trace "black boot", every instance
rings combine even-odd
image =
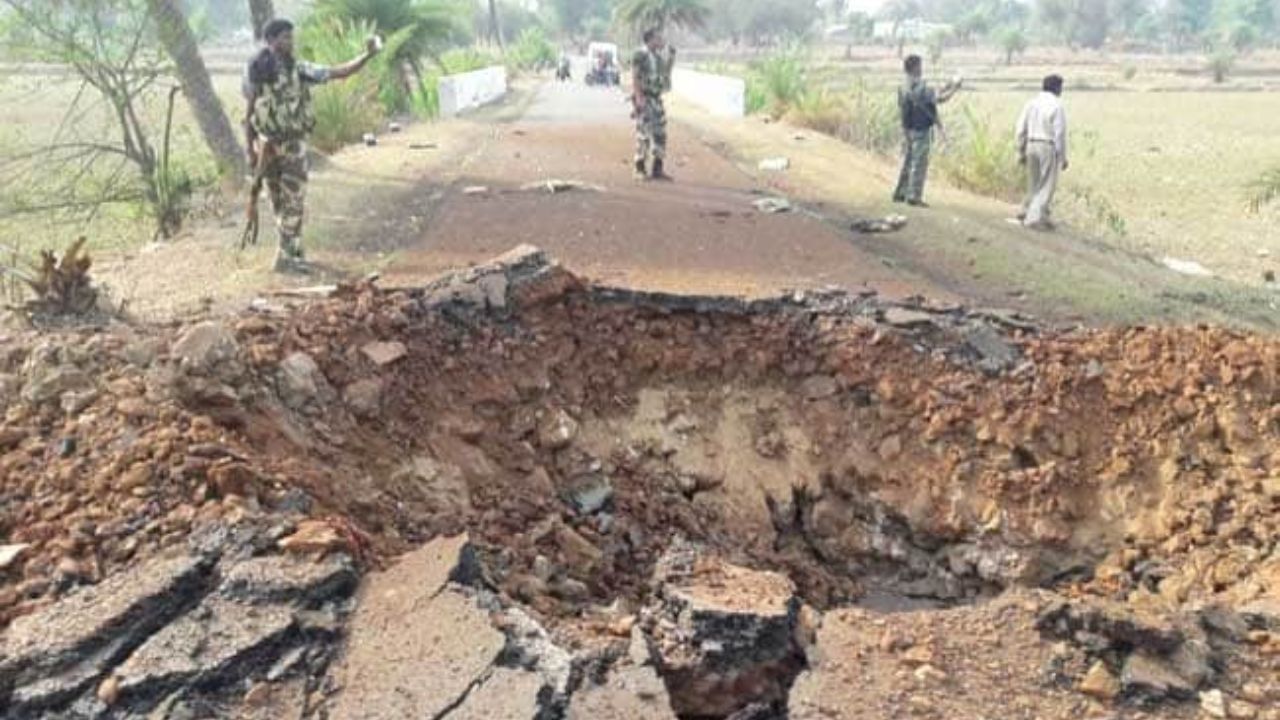
[[[634,165],[634,175],[636,179],[641,180],[647,179],[648,175],[645,162],[644,160],[637,160]]]
[[[652,177],[654,180],[665,181],[670,181],[674,179],[665,173],[664,168],[664,161],[661,159],[655,159],[653,165]]]

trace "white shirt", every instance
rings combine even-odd
[[[1067,123],[1065,111],[1060,98],[1046,90],[1025,105],[1018,122],[1016,130],[1018,147],[1024,151],[1028,142],[1045,142],[1053,144],[1061,160],[1065,161],[1067,156]]]

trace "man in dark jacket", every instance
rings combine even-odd
[[[934,127],[942,128],[937,108],[938,104],[947,102],[959,89],[960,83],[958,79],[946,85],[941,91],[936,93],[923,79],[923,64],[919,55],[911,55],[904,61],[905,79],[898,91],[898,102],[904,135],[903,162],[898,183],[892,199],[896,202],[905,202],[916,207],[925,207],[923,192],[928,170]]]

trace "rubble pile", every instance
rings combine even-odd
[[[1178,716],[1204,711],[1266,719],[1280,688],[1280,341],[1210,328],[1046,331],[1007,313],[818,292],[760,301],[638,293],[587,285],[528,247],[420,289],[386,290],[359,284],[298,307],[261,306],[236,317],[168,327],[112,327],[10,338],[0,351],[0,627],[0,685],[13,718],[56,708],[69,716],[203,708],[377,718],[378,697],[411,691],[440,706],[427,717],[606,717],[613,706],[617,717],[705,718],[860,717],[841,692],[875,693],[868,715],[996,713],[979,680],[1049,694],[1067,716],[1098,703]],[[86,619],[37,642],[30,630],[74,608]],[[432,624],[386,637],[388,627],[429,607]],[[354,603],[348,601],[356,570],[383,567]],[[417,666],[450,667],[430,686]],[[271,669],[296,654],[292,675]]]

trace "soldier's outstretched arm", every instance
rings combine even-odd
[[[338,80],[347,78],[357,73],[364,68],[367,63],[381,51],[381,40],[376,37],[370,37],[366,45],[366,51],[356,58],[346,63],[330,68],[329,79]]]

